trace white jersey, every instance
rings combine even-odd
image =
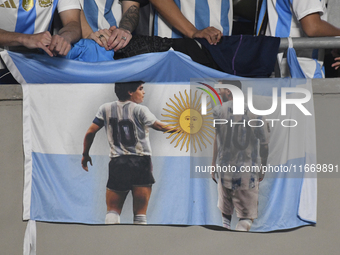
[[[174,1],[181,11],[184,16],[198,29],[200,30],[210,26],[213,26],[221,31],[222,31],[223,35],[231,35],[233,17],[232,4],[231,0],[174,0]],[[164,20],[165,19],[156,12],[155,11],[154,30],[154,35],[162,37],[175,38],[180,38],[184,36]]]
[[[264,117],[252,114],[246,105],[244,115],[233,115],[233,101],[229,101],[222,104],[222,106],[214,108],[214,119],[220,119],[227,120],[228,124],[222,124],[216,125],[216,135],[218,150],[217,162],[221,167],[226,166],[233,171],[229,171],[221,172],[221,181],[224,187],[235,190],[242,189],[250,189],[256,187],[258,180],[259,171],[247,172],[241,172],[247,169],[243,167],[259,166],[258,162],[259,156],[259,143],[262,145],[269,143],[270,133],[269,126]],[[250,125],[248,125],[249,121],[251,120]]]
[[[148,127],[152,126],[157,119],[146,106],[140,105],[130,101],[121,102],[116,100],[115,102],[107,103],[100,107],[95,119],[94,123],[101,125],[105,126],[110,147],[110,157],[116,157],[124,155],[136,155],[140,156],[151,155],[151,148],[149,138],[149,131]],[[96,120],[103,122],[98,124]]]
[[[327,20],[327,13],[325,5],[325,0],[264,0],[263,8],[267,7],[268,17],[268,25],[266,31],[266,35],[284,38],[291,37],[307,37],[303,30],[299,21],[306,16],[313,13],[318,13],[321,15],[321,19]],[[313,78],[318,64],[322,65],[323,54],[319,55],[318,50],[300,50],[296,52],[302,69],[308,78]],[[279,53],[278,58],[281,69],[282,77],[287,76],[287,64],[285,59],[282,60],[283,55]],[[267,2],[267,6],[265,6],[265,2]],[[264,13],[262,9],[260,13]],[[262,20],[261,15],[259,20]],[[314,61],[319,59],[319,62]]]
[[[37,1],[29,0],[0,0],[0,28],[7,31],[14,32],[29,34],[33,34],[42,32],[50,30],[55,9],[57,8],[59,13],[67,10],[74,9],[80,9],[79,0],[35,0]]]
[[[122,16],[122,8],[120,2],[117,0],[103,0],[105,1],[97,0],[80,0],[80,3],[84,12],[86,19],[93,31],[97,31],[100,29],[107,29],[113,26],[118,27]]]
[[[301,27],[299,20],[310,14],[315,13],[319,13],[322,19],[326,20],[327,13],[324,0],[267,0],[268,20],[268,24],[267,35],[279,37],[306,37],[306,36]]]

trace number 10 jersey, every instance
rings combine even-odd
[[[151,148],[149,138],[149,127],[152,126],[157,119],[154,114],[151,113],[149,109],[145,106],[137,104],[131,101],[119,102],[121,101],[114,101],[116,102],[106,103],[100,107],[93,122],[99,126],[105,126],[106,132],[110,147],[110,158],[125,155],[136,155],[140,156],[151,155]]]

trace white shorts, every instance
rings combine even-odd
[[[253,219],[257,218],[258,210],[258,193],[259,189],[257,184],[253,189],[241,190],[233,190],[225,188],[222,184],[220,180],[218,182],[218,207],[223,214],[228,215],[232,215],[235,207],[237,218],[246,218]]]

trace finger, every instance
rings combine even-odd
[[[60,50],[59,39],[60,39],[58,35],[54,35],[56,36],[52,36],[51,44],[50,44],[49,48],[51,52],[52,52],[54,56],[58,56],[57,55]]]
[[[108,44],[107,40],[108,42],[109,37],[106,35],[101,34],[99,37],[99,39],[101,42],[103,46],[106,50],[109,50]]]
[[[102,47],[104,47],[104,46],[99,37],[97,35],[96,37],[94,33],[92,37],[91,35],[91,39],[93,40]]]
[[[110,49],[111,49],[116,46],[118,46],[116,45],[120,42],[116,40],[118,40],[118,35],[119,37],[117,30],[113,32],[107,41],[107,43]]]
[[[213,41],[210,35],[209,34],[205,34],[204,38],[208,41],[208,43],[212,45],[213,43]]]
[[[123,48],[127,46],[125,45],[129,45],[128,44],[132,38],[131,34],[128,38],[127,36],[127,41],[126,39],[122,47]]]
[[[54,51],[57,45],[56,39],[55,41],[52,37],[52,39],[51,44],[48,46],[50,47],[48,47],[51,52],[55,52]]]
[[[45,51],[50,57],[53,57],[53,53],[49,50],[49,48],[40,42],[38,43],[38,47]]]
[[[101,41],[103,45],[103,47],[107,50],[109,50],[108,43],[107,44],[107,39],[105,37],[101,37]]]
[[[114,51],[118,51],[119,49],[123,48],[123,46],[125,43],[127,39],[125,38],[127,37],[123,37],[122,38],[116,47],[114,47]],[[126,39],[124,40],[123,38],[124,38]]]
[[[221,35],[222,35],[220,31],[214,28],[213,28],[211,29],[210,29],[207,31],[211,38],[212,42],[212,43],[216,45],[219,41],[221,37]]]
[[[118,28],[116,26],[112,26],[108,29],[112,32]]]
[[[102,33],[105,37],[107,39],[111,36],[112,32],[111,31],[107,29],[103,29],[102,32]]]
[[[82,161],[82,168],[86,171],[88,171],[87,162],[83,160]]]
[[[64,47],[65,42],[63,38],[60,37],[57,42],[57,44],[55,48],[55,52],[57,55],[61,53],[59,52],[62,52],[62,50]]]
[[[71,49],[71,45],[69,43],[65,41],[62,46],[61,51],[60,49],[59,55],[64,56],[68,55],[67,54],[70,50]]]
[[[216,43],[218,43],[221,39],[223,35],[221,32],[219,32],[216,38]]]
[[[117,38],[110,44],[108,41],[108,46],[110,50],[115,49],[119,43],[120,43],[121,39]]]

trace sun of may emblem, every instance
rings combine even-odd
[[[189,149],[190,143],[195,153],[197,150],[197,146],[202,151],[202,144],[206,148],[207,146],[205,142],[209,142],[211,145],[214,138],[214,129],[212,126],[212,113],[211,108],[207,109],[207,115],[201,115],[201,97],[204,96],[203,91],[199,96],[196,90],[193,97],[190,89],[190,95],[188,95],[186,89],[184,92],[184,98],[181,92],[179,92],[179,97],[174,93],[174,99],[170,98],[171,103],[166,103],[167,107],[162,109],[168,113],[161,116],[168,118],[161,121],[168,123],[168,126],[173,126],[176,131],[170,134],[166,139],[171,139],[171,144],[176,142],[175,148],[181,145],[180,149],[181,151],[185,145],[187,152]]]

